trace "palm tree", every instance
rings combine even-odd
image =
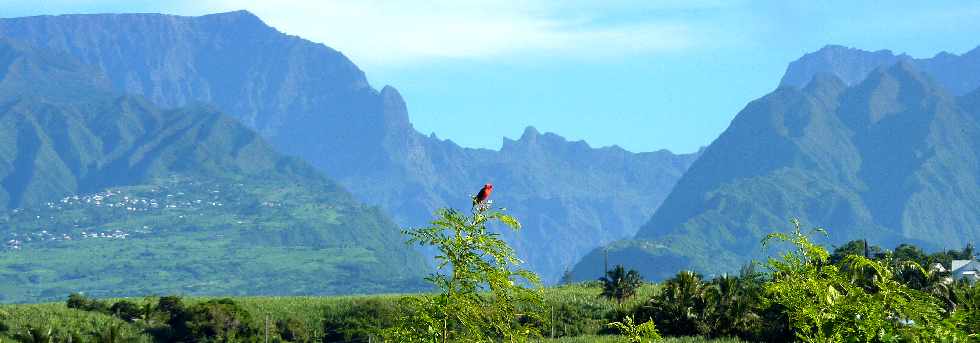
[[[665,281],[659,294],[652,299],[650,306],[641,309],[641,317],[657,317],[657,322],[663,332],[672,335],[694,335],[701,334],[711,325],[705,323],[704,316],[707,305],[707,285],[702,281],[702,277],[698,274],[690,271],[684,271],[679,273],[674,277]]]
[[[759,316],[755,311],[759,301],[759,291],[755,285],[750,284],[751,280],[726,275],[713,280],[705,290],[705,312],[704,316],[709,325],[707,332],[700,333],[714,336],[733,336],[751,326],[758,324]]]
[[[626,271],[623,265],[617,265],[611,270],[607,272],[605,276],[599,279],[603,284],[603,289],[601,296],[614,299],[620,304],[626,299],[633,296],[642,283],[642,278],[638,272],[632,269]]]

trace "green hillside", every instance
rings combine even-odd
[[[823,243],[832,245],[855,239],[867,239],[879,245],[915,244],[933,250],[958,247],[980,240],[980,173],[980,128],[974,96],[958,98],[911,65],[903,62],[887,68],[879,68],[860,83],[849,87],[833,76],[818,76],[805,88],[783,87],[750,104],[736,116],[727,130],[707,148],[633,241],[620,242],[592,252],[576,268],[575,275],[586,280],[601,273],[604,255],[613,263],[622,263],[637,267],[649,279],[663,279],[677,269],[691,269],[715,275],[735,271],[751,258],[760,259],[767,255],[759,242],[768,233],[776,230],[792,217],[830,229],[832,240]]]
[[[331,294],[416,289],[426,268],[421,257],[402,243],[398,228],[379,211],[357,203],[350,194],[300,160],[279,155],[255,133],[234,120],[203,105],[162,111],[142,99],[113,95],[99,84],[100,76],[68,58],[27,48],[8,41],[0,41],[0,206],[0,235],[5,245],[0,251],[0,303],[61,299],[70,291],[117,296],[170,293],[193,294]]]

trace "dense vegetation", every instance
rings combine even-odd
[[[454,341],[465,341],[464,330],[477,330],[486,337],[500,337],[507,330],[523,328],[527,334],[538,333],[544,342],[643,341],[662,335],[675,342],[677,337],[736,338],[747,341],[873,341],[967,341],[976,339],[980,326],[980,286],[953,281],[947,273],[935,268],[920,268],[920,264],[944,263],[952,259],[969,258],[973,248],[927,254],[915,246],[904,244],[891,251],[854,241],[829,251],[811,242],[811,234],[822,230],[806,232],[797,223],[792,232],[770,234],[767,244],[790,243],[786,253],[765,263],[763,268],[747,265],[739,274],[707,280],[695,273],[684,271],[658,285],[615,281],[630,278],[631,271],[611,270],[604,280],[529,291],[540,292],[540,302],[529,298],[508,298],[519,312],[499,312],[493,291],[450,295],[446,287],[441,294],[402,297],[397,295],[329,298],[238,298],[232,299],[161,297],[99,301],[75,294],[65,304],[9,305],[0,307],[0,337],[31,341],[30,335],[54,335],[56,341],[95,339],[99,335],[120,335],[140,341],[220,340],[261,341],[267,334],[275,341],[361,342],[370,339],[381,341],[386,334],[409,328],[431,328],[434,337],[448,327]],[[456,277],[462,284],[479,285],[489,278],[487,274]],[[448,234],[446,245],[456,252],[473,251]],[[456,223],[468,227],[473,220],[461,215]],[[469,329],[454,320],[475,320]],[[454,277],[433,278],[448,286]],[[468,300],[449,303],[449,297]],[[517,274],[501,274],[504,281]],[[445,322],[439,318],[456,318]]]

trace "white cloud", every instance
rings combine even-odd
[[[549,7],[543,2],[443,1],[408,2],[404,1],[276,1],[254,0],[244,1],[219,0],[207,2],[186,2],[201,12],[248,9],[279,30],[325,44],[342,51],[360,64],[377,67],[408,64],[442,58],[455,59],[499,58],[512,56],[594,58],[679,51],[697,46],[710,34],[688,22],[649,18],[628,21],[598,20],[603,8],[565,5],[561,8]],[[676,4],[668,3],[672,9]]]
[[[0,17],[49,13],[158,12],[185,15],[195,15],[244,9],[251,11],[268,24],[284,32],[328,45],[343,52],[364,67],[373,68],[409,65],[440,59],[492,59],[496,62],[506,59],[543,58],[598,59],[684,51],[718,41],[719,32],[707,19],[682,16],[687,11],[706,11],[731,6],[733,2],[664,0],[655,1],[613,0],[598,2],[579,0],[555,1],[422,0],[418,1],[257,0],[45,0],[39,4],[34,0],[0,0],[5,8]]]

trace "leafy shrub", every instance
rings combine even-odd
[[[352,302],[341,307],[328,308],[323,323],[324,340],[328,342],[356,342],[367,341],[370,336],[376,335],[382,330],[392,327],[404,313],[400,310],[399,303],[377,299],[366,299]]]
[[[142,313],[140,307],[136,304],[132,302],[126,300],[122,300],[115,303],[110,307],[109,312],[115,316],[126,321],[131,322],[135,320],[140,318]]]
[[[980,284],[973,284],[964,280],[954,284],[952,289],[953,299],[957,306],[952,315],[959,320],[959,328],[975,337],[980,337]]]
[[[805,234],[800,227],[800,222],[794,219],[792,233],[774,233],[767,236],[763,243],[774,241],[791,243],[795,249],[785,253],[779,258],[771,258],[767,263],[773,274],[773,279],[765,285],[766,295],[772,302],[783,306],[798,339],[805,342],[854,340],[867,341],[966,341],[965,334],[954,329],[957,323],[942,317],[943,310],[937,299],[925,293],[908,287],[897,280],[892,264],[855,255],[846,256],[840,267],[829,263],[829,253],[821,246],[812,243],[809,235],[826,232],[818,227]]]
[[[158,299],[155,310],[163,315],[167,327],[154,333],[159,339],[167,341],[179,341],[188,339],[190,336],[190,331],[187,324],[188,311],[179,296],[163,296]]]
[[[105,313],[110,313],[109,306],[104,302],[94,299],[89,298],[79,293],[71,293],[65,305],[69,308],[73,308],[81,310]]]
[[[276,321],[276,328],[279,335],[284,341],[293,342],[306,342],[311,340],[308,328],[300,321],[294,318],[288,318],[288,319]]]
[[[654,341],[658,341],[662,339],[653,321],[650,320],[638,325],[635,324],[632,316],[627,316],[623,322],[615,322],[608,324],[611,327],[618,329],[623,336],[625,336],[627,341],[631,343],[641,343]]]
[[[192,339],[196,341],[235,341],[255,334],[259,331],[251,326],[251,316],[246,310],[230,299],[226,298],[196,304],[188,308],[185,317],[185,324]]]

